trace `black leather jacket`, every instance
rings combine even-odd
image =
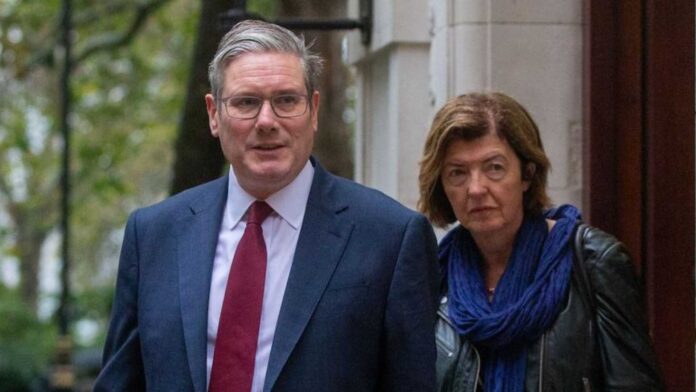
[[[528,351],[525,391],[662,391],[661,378],[646,326],[641,292],[634,275],[633,267],[623,245],[607,233],[586,225],[580,225],[574,237],[576,254],[566,306],[561,312],[554,324]],[[447,313],[446,297],[443,297],[439,311],[436,332],[438,352],[437,363],[438,391],[482,391],[480,358],[474,345],[461,338],[453,328]]]

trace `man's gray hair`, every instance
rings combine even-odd
[[[224,72],[227,65],[236,58],[247,53],[263,53],[270,52],[295,54],[299,59],[304,73],[304,81],[309,97],[316,89],[319,76],[323,66],[323,58],[309,50],[309,46],[305,45],[303,37],[299,37],[286,28],[267,22],[255,20],[246,20],[236,24],[221,40],[216,53],[208,69],[209,79],[213,96],[217,101],[221,96],[224,80]]]

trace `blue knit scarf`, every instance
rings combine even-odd
[[[573,254],[570,242],[574,228],[580,218],[580,212],[573,206],[564,205],[547,212],[543,216],[525,217],[516,237],[513,251],[505,271],[497,285],[493,300],[489,302],[480,267],[483,263],[478,249],[469,232],[460,226],[450,231],[440,243],[439,258],[448,281],[449,314],[458,332],[471,341],[481,353],[484,391],[523,391],[525,381],[527,347],[538,339],[552,324],[561,310],[569,283]],[[555,225],[549,233],[545,218],[557,220]]]

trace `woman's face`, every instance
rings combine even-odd
[[[441,178],[445,193],[460,224],[470,231],[474,237],[504,234],[515,235],[524,217],[523,194],[529,188],[530,182],[522,179],[521,163],[507,141],[492,133],[489,133],[482,137],[471,141],[457,140],[451,142],[446,150]]]

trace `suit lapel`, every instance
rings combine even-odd
[[[277,324],[266,376],[264,391],[270,391],[309,321],[341,257],[353,227],[352,223],[339,219],[337,213],[348,207],[346,205],[336,201],[337,193],[332,191],[335,180],[316,163],[315,175],[306,210],[282,305]]]
[[[227,186],[227,176],[213,183],[209,189],[199,198],[193,201],[182,219],[178,223],[177,254],[179,269],[179,297],[187,357],[195,391],[202,392],[206,391],[206,359],[208,303],[212,268],[219,231],[226,200]]]

